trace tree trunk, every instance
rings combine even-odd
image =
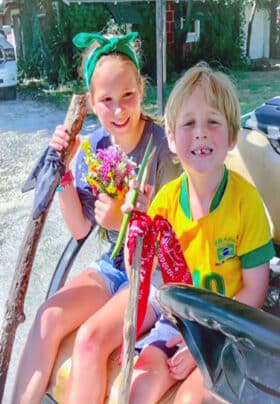
[[[269,9],[270,17],[271,28],[270,31],[270,58],[275,58],[279,57],[280,54],[278,50],[279,45],[279,43],[277,48],[277,21],[276,10],[278,1],[277,0],[273,0],[270,4],[270,11]]]
[[[256,7],[257,5],[255,0],[253,3],[251,12],[248,24],[247,36],[246,47],[246,55],[249,59],[250,55],[250,45],[251,41],[252,27],[255,15],[256,9]]]

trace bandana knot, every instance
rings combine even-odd
[[[87,57],[84,64],[84,77],[86,85],[89,90],[90,86],[90,82],[97,63],[101,56],[111,54],[109,53],[117,52],[121,53],[127,56],[135,65],[138,71],[140,69],[140,62],[138,57],[135,51],[131,45],[131,43],[135,41],[138,36],[138,32],[131,32],[127,34],[122,36],[106,37],[100,34],[96,33],[85,33],[83,32],[78,34],[73,38],[73,42],[76,47],[81,49],[88,48],[96,42],[100,45],[92,50]]]
[[[156,215],[153,221],[146,213],[135,211],[131,215],[127,245],[129,252],[129,261],[131,266],[136,244],[137,237],[143,237],[143,243],[141,260],[140,287],[138,299],[138,307],[137,330],[136,334],[138,337],[145,317],[150,289],[151,277],[153,264],[156,253],[156,246],[157,240],[159,240],[158,251],[157,249],[158,260],[164,283],[170,282],[175,283],[179,282],[181,283],[192,284],[192,278],[190,270],[186,262],[178,240],[174,231],[169,222],[160,215]]]

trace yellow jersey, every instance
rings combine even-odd
[[[194,286],[204,288],[232,297],[243,287],[242,280],[242,269],[248,270],[269,261],[275,254],[270,227],[263,203],[255,187],[238,174],[225,168],[224,175],[212,201],[208,214],[197,220],[192,219],[189,201],[187,178],[186,172],[174,180],[163,186],[154,199],[148,211],[151,218],[158,214],[167,219],[174,229],[180,244],[186,261],[192,273],[193,282]]]

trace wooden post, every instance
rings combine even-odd
[[[124,347],[121,372],[121,383],[118,404],[129,404],[129,394],[134,361],[134,351],[136,335],[138,306],[138,299],[140,282],[141,260],[143,240],[143,237],[138,237],[136,241],[136,246],[131,270],[130,287],[128,301],[124,323]]]
[[[52,201],[50,201],[46,211],[40,215],[37,219],[33,219],[33,214],[29,218],[25,233],[19,253],[17,262],[11,287],[6,305],[6,310],[3,323],[0,344],[0,403],[2,400],[11,354],[17,326],[25,320],[24,309],[24,302],[34,259],[45,221]],[[70,136],[69,146],[61,154],[61,161],[64,162],[73,148],[76,136],[82,127],[86,114],[86,100],[85,95],[73,95],[64,123]],[[49,184],[51,188],[58,185],[59,184]]]
[[[166,22],[165,13],[166,7],[165,0],[156,0],[156,42],[157,64],[157,97],[158,115],[162,117],[164,110],[164,97],[166,78]]]

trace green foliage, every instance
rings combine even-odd
[[[202,8],[196,1],[193,5],[191,20],[200,19],[200,41],[195,44],[193,50],[188,56],[187,67],[200,60],[204,60],[212,64],[221,64],[228,67],[232,67],[241,66],[244,62],[243,50],[244,44],[244,39],[240,28],[243,22],[243,0],[214,0],[204,3]]]
[[[45,78],[51,83],[64,83],[71,80],[77,76],[77,68],[80,63],[79,53],[73,49],[72,39],[75,34],[82,31],[101,31],[109,18],[109,14],[105,6],[101,4],[95,4],[85,3],[80,5],[76,4],[66,5],[60,1],[55,3],[50,0],[25,0],[21,13],[22,19],[22,28],[24,43],[29,45],[24,47],[22,57],[19,58],[19,73],[20,77],[31,78]]]
[[[112,31],[125,32],[127,25],[115,23],[105,3],[71,3],[69,7],[63,1],[41,0],[24,0],[21,12],[21,22],[24,46],[23,53],[19,60],[19,67],[20,77],[46,79],[49,83],[62,84],[77,78],[77,71],[80,64],[80,51],[73,48],[72,39],[75,34],[82,31],[87,32],[95,31],[99,32]],[[241,27],[244,22],[244,8],[247,3],[252,3],[253,0],[206,0],[205,2],[195,1],[188,1],[175,2],[175,46],[167,49],[167,78],[201,60],[206,60],[212,65],[220,65],[230,68],[238,68],[244,66],[246,62],[243,54],[244,40]],[[140,33],[142,53],[142,71],[155,81],[157,64],[156,39],[156,17],[155,2],[150,2],[148,6],[146,1],[140,1],[131,3],[142,19],[142,24],[133,24],[132,29]],[[191,51],[186,50],[185,40],[188,31],[192,31],[196,19],[200,19],[200,41],[194,44]],[[267,7],[273,0],[256,0],[258,8]],[[180,24],[183,17],[184,25]]]
[[[142,72],[150,77],[154,80],[156,77],[156,68],[157,64],[156,59],[156,30],[155,25],[156,21],[155,14],[155,2],[150,2],[148,7],[146,2],[135,2],[135,7],[141,16],[143,21],[143,24],[133,24],[133,30],[134,30],[140,33],[141,40],[142,58]]]

